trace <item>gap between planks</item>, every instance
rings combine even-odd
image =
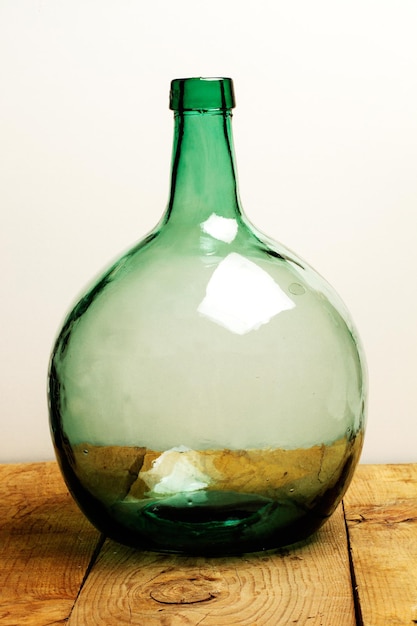
[[[357,469],[353,482],[344,499],[345,516],[349,537],[352,559],[363,626],[412,626],[417,623],[417,464],[404,464],[400,465],[360,465]]]

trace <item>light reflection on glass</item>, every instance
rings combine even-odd
[[[198,453],[182,445],[173,448],[162,453],[157,459],[153,461],[151,468],[141,474],[142,479],[145,483],[148,489],[148,495],[173,495],[178,493],[193,492],[207,488],[211,480],[209,476],[204,473],[198,465]]]
[[[237,233],[238,227],[237,221],[232,218],[227,218],[214,214],[213,212],[207,220],[200,225],[203,231],[216,239],[230,244],[235,238]]]
[[[253,262],[237,253],[230,253],[215,269],[207,286],[205,297],[198,307],[198,312],[209,319],[235,333],[242,335],[259,328],[270,321],[277,314],[295,307],[294,303],[275,282],[268,273]]]

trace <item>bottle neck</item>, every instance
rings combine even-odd
[[[166,217],[166,223],[174,224],[200,225],[213,215],[236,220],[241,214],[233,146],[230,110],[213,110],[211,111],[191,111],[175,112],[175,122],[170,195]]]

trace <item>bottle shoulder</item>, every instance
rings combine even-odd
[[[196,309],[196,303],[204,308],[198,313],[203,315],[208,305],[213,306],[213,293],[218,306],[221,300],[235,302],[232,307],[253,308],[255,302],[267,308],[273,306],[278,310],[290,310],[295,308],[299,311],[321,309],[329,315],[343,318],[349,330],[355,332],[349,313],[336,292],[316,271],[286,247],[250,227],[243,220],[238,224],[225,223],[224,219],[201,225],[197,231],[188,230],[180,234],[177,224],[175,229],[160,225],[126,252],[92,284],[70,314],[72,320],[79,319],[90,306],[109,308],[115,317],[122,308],[136,310],[148,300],[155,309],[174,306],[179,309],[188,302],[192,303],[191,310]]]

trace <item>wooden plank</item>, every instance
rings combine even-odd
[[[138,552],[107,540],[78,598],[69,621],[69,626],[109,626],[129,624],[152,626],[232,626],[302,625],[311,626],[355,626],[355,622],[345,525],[342,511],[340,507],[329,522],[310,540],[289,549],[236,557],[216,558],[185,557]]]
[[[67,492],[55,462],[0,466],[0,623],[4,626],[49,626],[64,623],[69,616],[99,539],[99,534],[84,518]]]
[[[352,484],[344,500],[345,511],[351,544],[352,557],[362,616],[363,626],[410,626],[417,623],[417,464],[408,465],[391,465],[359,466]]]

